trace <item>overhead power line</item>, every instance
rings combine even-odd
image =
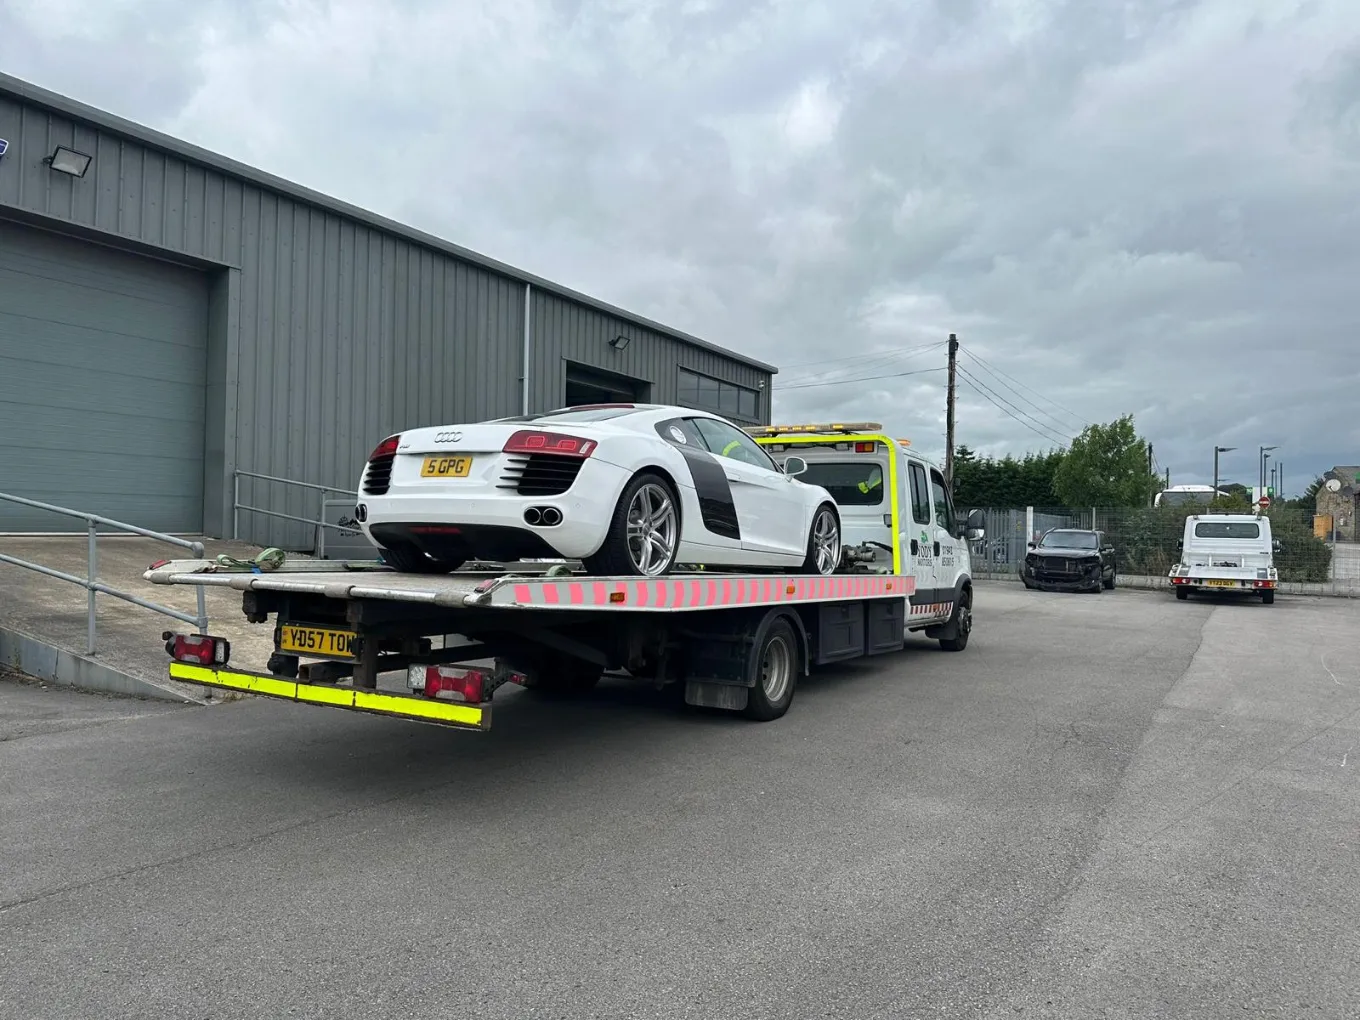
[[[794,385],[813,382],[826,382],[838,379],[863,376],[872,373],[881,373],[903,368],[904,364],[929,354],[943,345],[935,344],[917,348],[912,348],[891,352],[877,352],[870,356],[860,356],[856,359],[840,359],[820,369],[805,369],[788,377],[788,385]]]
[[[958,372],[978,394],[1012,418],[1040,436],[1065,448],[1070,441],[1068,437],[1061,436],[1052,428],[1020,409],[992,390],[965,369],[960,366]]]
[[[796,390],[862,382],[867,382],[921,375],[945,371],[944,367],[932,368],[860,377],[825,380],[814,382],[797,383],[792,385],[781,385],[776,388],[776,392],[786,392],[792,390]]]
[[[861,361],[872,361],[895,357],[908,357],[946,346],[943,340],[910,348],[898,348],[868,352],[863,354],[830,358],[784,366],[780,371],[789,371],[826,365],[837,365]]]
[[[1027,385],[995,366],[968,347],[963,347],[963,351],[985,371],[997,380],[999,385],[1014,393],[1017,399],[1024,402],[1065,429],[1070,427],[1067,422],[1062,422],[1059,417],[1033,400],[1023,396],[1016,388],[1024,389],[1062,411],[1069,417],[1085,426],[1092,425],[1090,421],[1054,399]],[[1008,380],[1015,385],[1008,385],[1005,380]]]

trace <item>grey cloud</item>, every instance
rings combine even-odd
[[[1211,445],[1279,444],[1296,480],[1360,453],[1360,423],[1350,411],[1360,375],[1352,295],[1360,267],[1360,10],[1347,0],[1146,0],[1117,4],[1022,0],[940,0],[930,5],[871,0],[503,0],[497,3],[315,3],[121,3],[92,39],[62,28],[62,13],[110,11],[93,0],[29,1],[0,11],[0,62],[8,69],[771,361],[795,366],[776,380],[777,414],[791,418],[874,417],[934,453],[943,445],[943,374],[896,375],[943,365],[943,350],[892,354],[961,334],[966,370],[992,397],[961,383],[960,440],[991,453],[1049,446],[1017,417],[1036,416],[1046,436],[1132,410],[1176,481],[1203,478]],[[803,388],[800,384],[864,376],[864,382]]]

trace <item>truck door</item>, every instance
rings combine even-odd
[[[904,556],[909,556],[910,569],[916,580],[916,590],[911,599],[911,609],[908,615],[908,624],[920,621],[928,613],[926,608],[936,603],[935,593],[937,586],[933,514],[926,466],[920,461],[909,458],[906,471],[909,497],[904,503],[902,515],[902,547]]]
[[[961,571],[960,539],[956,538],[957,522],[951,496],[942,474],[938,469],[931,467],[930,472],[932,499],[934,512],[932,549],[936,556],[936,572],[935,581],[937,593],[935,603],[948,606],[951,611],[955,594],[955,583]]]

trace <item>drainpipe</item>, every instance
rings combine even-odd
[[[526,282],[524,305],[522,391],[521,399],[522,405],[521,413],[527,416],[530,412],[530,369],[531,347],[531,312],[532,286]]]

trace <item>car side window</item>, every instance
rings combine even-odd
[[[661,422],[656,427],[658,434],[666,441],[680,447],[691,448],[702,451],[706,449],[704,442],[690,419],[682,418],[676,418]]]
[[[777,473],[778,467],[753,438],[728,423],[710,418],[694,418],[689,420],[698,432],[711,453]]]
[[[942,474],[937,469],[931,469],[930,475],[932,492],[935,509],[935,522],[937,526],[946,530],[952,535],[954,531],[954,517],[952,505]]]
[[[925,470],[922,465],[912,462],[909,466],[910,482],[913,519],[915,523],[924,525],[930,523],[931,519],[930,507]]]

